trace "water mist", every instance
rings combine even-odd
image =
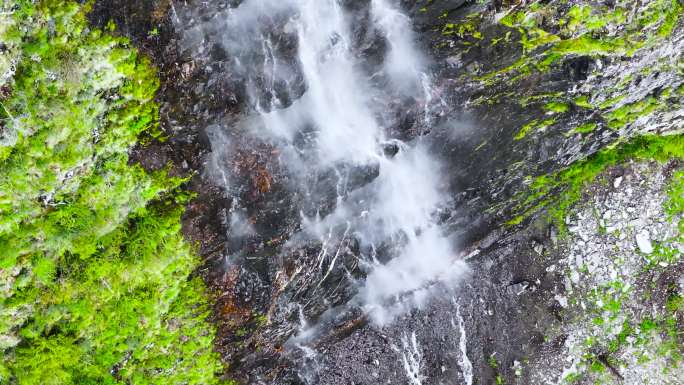
[[[368,20],[370,25],[365,33],[379,35],[384,43],[380,63],[371,63],[359,47],[354,17],[340,0],[247,0],[235,8],[227,10],[213,32],[222,35],[224,49],[234,62],[234,67],[245,79],[250,108],[237,124],[254,137],[267,140],[277,148],[280,165],[289,170],[297,189],[308,193],[314,201],[316,192],[309,175],[335,175],[337,196],[331,210],[301,211],[301,228],[285,247],[303,240],[320,240],[321,281],[325,280],[337,261],[340,241],[351,238],[359,242],[360,263],[366,271],[365,279],[358,281],[357,293],[349,305],[359,307],[377,325],[385,325],[403,313],[421,305],[435,292],[456,284],[467,269],[454,250],[454,241],[444,236],[436,218],[438,211],[447,204],[440,164],[418,133],[414,139],[403,141],[394,135],[396,121],[388,118],[392,113],[401,114],[406,105],[395,101],[408,99],[419,112],[417,127],[428,127],[440,101],[433,94],[425,59],[415,47],[410,21],[390,0],[370,0]],[[350,171],[374,169],[374,178],[367,183],[351,187]],[[221,161],[212,161],[213,174],[231,189],[230,172]],[[212,147],[216,150],[231,144],[225,140],[213,140]],[[388,250],[381,258],[377,251]]]

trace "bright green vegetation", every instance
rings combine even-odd
[[[604,2],[574,2],[553,0],[541,2],[504,2],[500,25],[492,26],[487,18],[479,24],[470,23],[472,16],[442,32],[455,31],[454,42],[469,49],[474,45],[495,56],[496,60],[475,62],[459,79],[483,90],[472,103],[479,106],[502,104],[506,112],[515,108],[505,103],[516,103],[529,110],[509,132],[516,150],[533,151],[540,139],[561,140],[561,135],[572,136],[571,144],[589,148],[597,137],[617,139],[603,148],[548,175],[541,175],[535,170],[525,182],[527,190],[495,208],[515,206],[509,225],[517,225],[536,213],[551,221],[567,236],[566,219],[576,207],[586,208],[582,201],[592,194],[592,190],[612,181],[602,176],[609,167],[633,160],[667,162],[684,159],[684,135],[676,120],[668,127],[669,116],[681,110],[684,90],[681,80],[684,68],[666,55],[674,31],[679,32],[684,24],[684,3],[678,0],[615,1],[610,7]],[[673,172],[664,212],[681,230],[675,238],[653,242],[654,251],[648,255],[637,251],[626,264],[628,251],[615,246],[601,255],[602,263],[614,265],[617,276],[606,283],[587,285],[592,274],[608,274],[589,263],[572,268],[572,289],[567,291],[569,306],[565,306],[560,334],[578,336],[569,353],[580,360],[575,372],[564,378],[567,383],[620,383],[619,377],[636,364],[643,368],[674,370],[681,376],[684,343],[681,328],[684,317],[684,302],[678,287],[668,287],[666,295],[656,283],[672,277],[674,266],[680,266],[682,255],[676,244],[683,242],[684,172]],[[597,216],[596,235],[633,240],[635,235],[626,229],[609,230]],[[628,277],[620,274],[628,264],[636,272]],[[491,357],[489,363],[496,373],[496,360]],[[556,86],[559,78],[572,84]],[[655,77],[668,82],[652,82]],[[531,171],[538,165],[526,164]]]
[[[488,358],[488,362],[487,362],[490,367],[495,373],[495,383],[498,385],[504,385],[505,382],[503,377],[499,372],[499,363],[494,352]]]
[[[547,71],[567,57],[630,57],[641,50],[651,48],[670,35],[676,26],[681,23],[681,17],[684,12],[684,6],[679,0],[653,0],[639,7],[633,18],[629,16],[634,4],[626,1],[619,2],[615,8],[602,5],[574,5],[568,10],[559,2],[551,2],[546,5],[536,4],[510,12],[501,20],[501,24],[516,30],[520,36],[520,57],[511,65],[482,75],[478,78],[489,86],[502,81],[513,83],[538,73]],[[616,130],[625,128],[638,119],[658,112],[677,109],[681,99],[681,94],[670,89],[626,105],[619,104],[629,92],[629,86],[634,77],[630,72],[613,88],[596,90],[592,98],[601,98],[613,95],[593,106],[588,95],[576,97],[576,106],[583,108],[592,109],[601,115],[603,122],[600,126]],[[569,134],[590,134],[599,125],[580,122],[574,129],[568,130]],[[543,107],[550,113],[561,114],[568,111],[568,104],[552,101]],[[523,126],[515,138],[521,139],[520,133],[530,131],[528,126]],[[677,71],[672,68],[660,69],[670,72]],[[659,67],[655,65],[648,68]]]
[[[15,66],[14,75],[0,79],[0,146],[0,345],[4,357],[0,363],[0,384],[216,384],[214,374],[222,368],[212,350],[213,330],[205,321],[208,312],[205,289],[200,279],[188,279],[198,261],[180,233],[180,215],[187,196],[178,189],[184,180],[167,176],[165,171],[150,173],[129,162],[128,151],[136,142],[156,137],[158,107],[152,99],[159,83],[149,61],[137,55],[126,40],[87,26],[85,16],[90,6],[61,0],[3,2],[0,40],[8,47],[0,56],[0,72]]]
[[[666,104],[660,101],[668,99],[671,94],[668,89],[658,98],[651,96],[637,102],[621,106],[606,114],[605,115],[608,121],[608,127],[614,129],[619,129],[633,122],[640,117],[648,115],[655,111],[663,108]]]
[[[676,219],[678,215],[682,215],[684,212],[684,171],[678,171],[672,177],[672,181],[668,191],[668,196],[669,198],[665,206],[665,211],[670,221]],[[684,220],[680,220],[678,224],[679,231],[681,236],[684,237]],[[682,241],[684,241],[683,237]]]
[[[684,159],[684,135],[672,135],[666,136],[648,135],[633,139],[627,143],[619,144],[603,149],[587,159],[574,163],[565,169],[554,174],[541,176],[531,180],[528,191],[518,196],[521,203],[517,206],[518,214],[508,224],[518,224],[526,217],[543,208],[547,208],[550,218],[563,230],[568,211],[582,196],[584,188],[594,181],[598,175],[608,167],[632,159],[656,160],[664,162],[673,159]]]
[[[681,296],[675,294],[668,299],[663,313],[653,318],[647,315],[637,315],[623,308],[623,301],[635,301],[639,294],[618,281],[594,289],[584,297],[583,303],[588,303],[587,310],[580,310],[587,317],[594,317],[586,329],[587,335],[579,349],[581,350],[580,362],[574,372],[568,373],[564,379],[565,384],[589,379],[604,384],[615,383],[616,378],[612,371],[618,371],[634,363],[645,366],[656,360],[661,361],[655,365],[665,371],[678,370],[682,361],[682,343],[677,320],[684,315]]]
[[[677,0],[653,0],[647,6],[640,10],[633,19],[629,17],[634,3],[630,1],[619,1],[617,6],[611,7],[599,4],[593,5],[573,5],[568,11],[562,2],[551,2],[547,5],[535,4],[510,12],[500,20],[500,24],[516,30],[520,35],[520,43],[523,54],[517,62],[506,68],[482,76],[481,80],[488,82],[507,74],[517,73],[513,80],[518,79],[529,74],[533,71],[547,71],[550,66],[566,56],[572,55],[601,56],[632,56],[638,49],[651,47],[656,43],[670,35],[680,20],[684,6]],[[616,35],[606,34],[605,30],[610,27],[619,31]],[[552,28],[543,21],[553,20],[559,28]]]
[[[591,122],[580,125],[571,132],[576,133],[588,133],[593,131],[598,127],[597,123]]]
[[[483,48],[505,45],[500,51],[509,54],[500,60],[507,65],[475,74],[467,73],[462,76],[468,81],[478,82],[490,89],[509,89],[532,82],[550,71],[566,71],[563,66],[580,57],[588,61],[602,59],[603,63],[628,60],[663,44],[676,28],[681,28],[684,5],[680,0],[650,0],[636,4],[632,1],[618,0],[614,6],[598,2],[569,5],[566,1],[554,0],[509,8],[498,22],[498,29],[493,29],[483,18],[481,13],[473,13],[456,22],[447,23],[442,27],[441,34],[453,37],[459,44],[461,50],[467,51],[476,46]],[[561,92],[556,95],[519,95],[517,91],[481,96],[473,101],[474,105],[491,105],[512,97],[520,100],[521,105],[538,104],[550,115],[554,115],[554,130],[562,128],[569,135],[593,136],[607,128],[618,131],[629,129],[636,120],[679,109],[683,92],[677,89],[682,84],[674,84],[662,91],[657,90],[641,99],[623,105],[622,100],[630,93],[632,85],[648,73],[638,74],[627,71],[622,79],[616,79],[615,84],[598,86],[584,95],[576,95],[575,91]],[[550,125],[538,124],[542,119],[522,124],[514,134],[517,141],[533,134],[546,131]],[[681,67],[668,62],[665,56],[646,66],[645,71],[681,73]],[[565,121],[572,103],[578,108],[591,110],[595,113],[591,121]]]
[[[462,23],[446,23],[442,29],[442,34],[445,36],[455,35],[461,38],[470,38],[476,40],[482,40],[482,33],[478,29],[483,16],[479,13],[473,13],[475,14],[468,15]]]
[[[568,111],[569,110],[569,106],[567,104],[559,102],[550,102],[545,105],[545,110],[552,113],[563,113]]]
[[[549,207],[552,215],[563,228],[563,218],[569,206],[578,200],[583,186],[594,179],[606,167],[634,156],[645,158],[652,156],[663,157],[658,154],[658,148],[675,157],[682,158],[681,137],[659,138],[655,136],[649,136],[630,143],[619,142],[588,159],[572,165],[566,170],[550,176],[542,176],[531,181],[530,193],[517,196],[524,201],[518,205],[516,215],[508,224],[519,224],[530,214],[543,207]],[[601,127],[617,130],[627,129],[639,119],[680,108],[684,87],[670,87],[637,101],[629,103],[622,103],[629,91],[628,86],[632,79],[631,73],[619,82],[615,89],[597,91],[594,96],[583,95],[575,96],[573,101],[576,107],[594,110],[600,118],[582,122],[568,131],[566,135],[581,134],[589,134]],[[671,30],[682,14],[682,6],[677,2],[670,4],[669,0],[657,0],[649,3],[645,10],[637,15],[638,25],[656,28],[660,32]],[[572,34],[582,31],[591,32],[604,23],[625,23],[618,6],[611,16],[594,19],[592,14],[605,15],[600,9],[595,9],[589,6],[573,6],[568,14],[570,21],[561,18],[559,22]],[[531,6],[527,11],[522,10],[512,13],[502,20],[503,24],[518,27],[523,36],[535,25],[539,12],[553,13],[553,9],[537,6],[533,11]],[[534,132],[542,132],[555,122],[549,119],[542,124],[537,120],[532,120],[518,131],[514,138],[519,141]],[[547,112],[560,115],[568,111],[568,104],[559,102],[561,95],[556,95],[543,106]],[[552,200],[550,193],[565,191],[558,200]],[[626,31],[643,32],[638,28],[627,28]],[[529,60],[524,54],[518,62]],[[496,74],[509,73],[505,69]],[[661,33],[658,38],[662,38],[668,34]],[[591,20],[597,21],[595,26]],[[592,99],[598,100],[592,103]]]
[[[530,132],[535,131],[539,132],[544,130],[549,127],[555,123],[555,119],[551,118],[552,119],[547,119],[540,122],[539,120],[535,119],[521,128],[517,135],[514,138],[518,140],[522,139],[527,136]]]
[[[667,191],[667,199],[663,205],[669,221],[676,221],[680,232],[675,237],[658,245],[652,255],[637,256],[642,267],[643,281],[653,283],[640,289],[621,281],[627,277],[619,277],[614,281],[577,293],[571,301],[576,308],[580,299],[587,306],[577,310],[580,317],[591,317],[591,323],[585,330],[588,334],[582,347],[581,361],[576,370],[565,378],[565,382],[570,383],[589,378],[598,383],[615,383],[615,376],[611,371],[626,367],[631,364],[646,365],[658,360],[654,366],[660,368],[666,375],[673,370],[679,371],[683,360],[684,340],[681,335],[681,321],[684,317],[684,299],[676,283],[667,287],[664,306],[652,307],[653,311],[648,311],[649,306],[636,312],[633,307],[652,302],[652,290],[656,288],[655,282],[680,262],[683,254],[672,245],[684,241],[684,171],[674,172]],[[614,262],[618,265],[625,262],[618,257]]]

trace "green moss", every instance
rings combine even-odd
[[[579,107],[585,108],[589,109],[594,107],[593,106],[589,101],[589,100],[588,96],[584,95],[577,97],[574,101],[575,105]]]
[[[621,94],[614,97],[608,99],[601,103],[598,107],[603,110],[608,109],[608,108],[612,107],[621,101],[626,98],[627,94]]]
[[[569,209],[581,198],[583,188],[596,179],[599,174],[608,167],[629,159],[650,159],[664,162],[673,159],[684,159],[684,136],[680,135],[661,136],[655,135],[638,137],[627,143],[617,144],[601,150],[586,160],[576,162],[567,168],[551,175],[543,175],[536,178],[530,184],[529,191],[518,196],[519,203],[516,215],[526,217],[543,208],[547,209],[550,217],[561,229],[565,229],[565,218]],[[547,197],[554,194],[553,205],[549,205],[550,201]]]
[[[568,10],[553,4],[527,6],[509,13],[498,22],[502,25],[517,30],[521,37],[519,43],[522,56],[515,64],[492,72],[478,78],[490,83],[506,74],[509,81],[516,81],[531,74],[531,70],[546,72],[563,58],[569,56],[630,56],[640,49],[651,47],[659,41],[668,37],[680,22],[682,14],[682,4],[676,0],[654,0],[634,18],[630,18],[631,8],[623,5],[609,7],[599,4],[574,5]],[[617,34],[608,35],[604,32],[608,26],[617,31]],[[492,45],[501,43],[498,38]]]
[[[665,212],[669,221],[673,221],[678,220],[679,242],[684,242],[684,171],[679,171],[673,174],[672,178],[667,191],[668,197],[664,205]],[[681,256],[681,252],[678,253],[678,249],[672,247],[672,254]],[[658,247],[658,251],[663,248]]]
[[[647,115],[655,111],[659,105],[659,100],[656,98],[651,96],[634,103],[624,105],[616,109],[605,114],[605,116],[608,122],[608,127],[614,129],[618,129],[623,127],[639,118],[639,117]]]
[[[635,296],[642,295],[641,291],[630,291],[620,280],[592,289],[587,293],[577,293],[590,305],[580,311],[593,318],[591,326],[586,331],[589,335],[584,342],[583,347],[585,352],[581,357],[581,361],[572,375],[584,378],[588,377],[601,381],[606,364],[616,368],[624,364],[616,358],[631,354],[640,365],[651,361],[656,355],[664,358],[671,363],[665,369],[676,367],[681,360],[681,344],[677,335],[677,314],[668,310],[668,314],[652,318],[648,316],[641,316],[629,313],[625,310],[619,311],[618,316],[607,310],[615,305],[605,303],[617,300],[628,300],[632,303],[637,300]],[[596,351],[604,353],[600,358],[596,355]],[[606,314],[612,314],[606,319]]]
[[[559,102],[550,102],[545,105],[544,108],[546,111],[554,113],[563,113],[568,111],[569,109],[569,105],[565,103]]]
[[[576,383],[581,381],[584,377],[584,375],[580,373],[569,373],[562,379],[564,383]]]
[[[661,38],[665,38],[671,35],[681,18],[684,9],[684,5],[680,1],[676,0],[671,0],[667,1],[662,1],[658,3],[663,3],[665,10],[660,12],[664,17],[662,23],[657,31],[657,36]]]
[[[447,36],[454,35],[463,38],[469,37],[478,40],[483,39],[482,34],[479,30],[479,26],[482,20],[482,14],[477,13],[466,16],[464,21],[457,23],[447,23],[442,28],[442,35]]]
[[[180,234],[180,216],[187,198],[178,188],[185,179],[169,177],[164,169],[151,174],[129,161],[128,152],[133,145],[160,135],[157,125],[158,105],[152,100],[159,83],[154,68],[124,40],[87,26],[86,15],[90,6],[64,0],[12,1],[13,23],[3,31],[0,40],[15,42],[16,72],[8,82],[12,93],[3,101],[3,128],[14,140],[0,142],[0,281],[5,284],[0,291],[0,340],[4,358],[0,362],[0,383],[21,384],[216,384],[214,373],[221,369],[217,355],[212,352],[213,328],[205,322],[208,312],[205,289],[201,281],[187,278],[199,262]]]
[[[684,296],[675,294],[675,295],[670,296],[667,301],[666,308],[668,312],[673,313],[681,311],[684,311]]]
[[[558,42],[561,40],[558,36],[537,28],[538,29],[533,29],[522,34],[521,44],[525,52],[530,52],[538,48],[549,44]]]
[[[597,39],[587,34],[574,38],[561,41],[552,48],[550,54],[557,54],[561,56],[576,55],[584,56],[585,55],[591,56],[622,55],[627,54],[629,47],[625,40],[617,38],[613,38]]]
[[[528,75],[532,70],[534,66],[533,66],[528,58],[523,56],[507,67],[496,71],[491,72],[477,78],[476,80],[482,81],[489,85],[495,83],[498,78],[511,73],[515,73],[521,77]]]
[[[495,370],[498,369],[499,366],[498,361],[496,358],[495,352],[494,354],[493,352],[488,358],[488,364],[491,368]]]
[[[639,329],[641,333],[649,333],[657,328],[657,324],[656,323],[653,319],[648,318],[643,320],[642,321],[639,326]]]
[[[520,140],[527,136],[530,132],[535,131],[541,131],[549,127],[555,123],[555,119],[551,118],[540,122],[540,121],[536,119],[527,124],[521,128],[514,138],[516,140]]]
[[[592,359],[591,361],[590,370],[594,372],[601,373],[605,372],[607,370],[606,369],[602,362],[596,359]]]
[[[522,127],[514,138],[517,140],[519,140],[523,138],[531,131],[536,127],[539,122],[539,120],[535,119],[530,122]]]
[[[506,222],[506,225],[516,225],[521,223],[525,220],[526,216],[524,215],[519,215]]]
[[[580,133],[587,133],[592,132],[598,127],[597,123],[591,122],[580,125],[573,130],[573,132]]]
[[[518,98],[518,101],[521,106],[524,107],[537,102],[548,100],[553,100],[559,98],[563,96],[563,92],[555,92],[551,93],[543,93],[520,97],[512,92],[508,97],[514,97]]]

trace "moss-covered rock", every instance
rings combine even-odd
[[[464,132],[458,140],[445,140],[445,157],[465,170],[453,183],[457,185],[471,185],[481,192],[481,209],[488,210],[494,222],[519,223],[522,219],[546,206],[549,201],[535,190],[524,192],[528,184],[538,185],[535,179],[561,170],[606,148],[618,147],[644,135],[681,135],[684,128],[682,117],[682,38],[684,7],[679,0],[654,0],[650,1],[578,2],[557,1],[535,2],[458,2],[452,6],[438,2],[420,1],[415,7],[423,7],[424,11],[414,9],[415,18],[434,54],[444,64],[440,76],[454,117],[467,117],[477,129]]]

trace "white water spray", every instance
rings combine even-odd
[[[296,237],[319,239],[322,244],[319,266],[325,279],[330,273],[341,248],[331,235],[342,229],[344,238],[353,236],[358,240],[364,253],[361,257],[368,271],[365,281],[361,283],[355,301],[377,325],[383,325],[410,309],[421,306],[430,295],[441,287],[455,285],[466,268],[453,250],[453,241],[444,236],[435,218],[437,211],[447,203],[442,184],[442,172],[439,162],[431,156],[428,146],[419,138],[409,143],[402,143],[388,136],[390,122],[383,118],[396,100],[405,96],[415,101],[422,126],[429,126],[432,106],[435,100],[425,67],[427,62],[415,49],[410,21],[390,0],[370,0],[370,25],[386,42],[382,65],[369,71],[355,46],[354,20],[338,0],[245,0],[240,6],[227,12],[221,28],[225,51],[235,59],[235,68],[244,72],[254,112],[240,123],[256,137],[272,139],[278,148],[281,162],[296,175],[307,175],[332,169],[340,176],[342,167],[379,167],[378,176],[370,183],[353,191],[345,191],[344,183],[338,185],[338,196],[333,212],[322,218],[304,216],[302,230]],[[380,263],[369,250],[375,250],[381,245],[391,245],[397,250],[386,263]],[[296,60],[289,60],[280,52],[288,35],[296,41]],[[382,146],[398,142],[399,153],[386,155]],[[296,88],[298,75],[303,79],[305,90],[299,97]],[[332,263],[325,268],[322,258],[332,258]],[[258,64],[248,64],[247,59],[259,57]],[[305,147],[300,144],[302,136],[307,139]],[[275,34],[272,25],[282,26]],[[222,173],[216,173],[223,179],[229,179]],[[287,103],[287,94],[294,100]]]
[[[421,373],[422,361],[423,357],[420,346],[417,340],[416,333],[412,331],[410,338],[407,333],[403,333],[401,340],[403,349],[401,350],[403,366],[407,377],[411,385],[423,385],[424,376]],[[394,350],[399,350],[396,346]]]
[[[465,385],[472,385],[473,381],[473,366],[470,360],[467,355],[467,337],[465,327],[465,323],[460,311],[460,305],[454,300],[456,307],[456,316],[458,321],[459,341],[459,347],[461,354],[461,358],[459,362],[465,381]],[[454,323],[452,318],[452,320],[452,326]]]

